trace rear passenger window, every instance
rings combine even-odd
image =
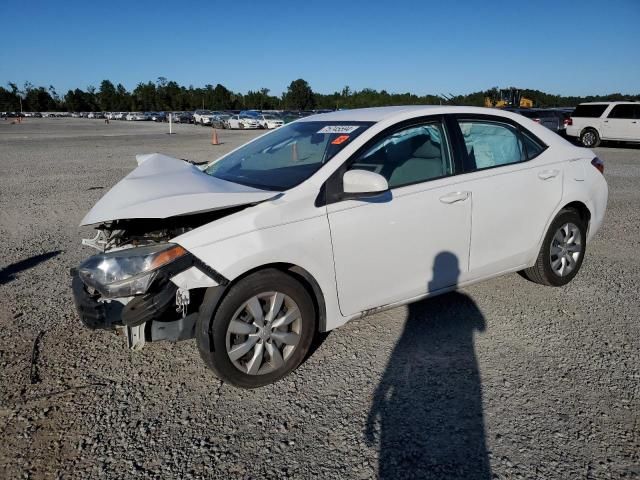
[[[468,166],[473,170],[478,170],[517,163],[525,160],[524,147],[517,129],[511,125],[487,121],[475,120],[459,120],[459,125],[463,135],[465,144],[471,165]]]
[[[362,169],[372,171],[380,174],[386,178],[390,189],[452,175],[451,159],[443,126],[440,122],[408,127],[393,133],[377,142],[353,163],[348,169]]]
[[[541,144],[530,136],[523,132],[522,136],[526,155],[526,158],[529,160],[534,158],[544,151],[545,146]]]
[[[613,107],[607,118],[629,119],[633,119],[635,111],[635,105],[629,104],[621,104]]]

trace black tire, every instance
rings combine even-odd
[[[600,146],[601,140],[598,133],[595,129],[591,128],[587,128],[583,130],[580,136],[580,141],[583,146],[589,148],[594,148]]]
[[[576,276],[579,271],[585,256],[586,250],[586,242],[587,226],[576,210],[571,209],[567,209],[559,212],[551,224],[546,234],[536,261],[533,266],[522,271],[523,276],[533,282],[544,285],[551,286],[562,286],[567,284]],[[563,276],[557,274],[552,267],[552,258],[551,249],[554,237],[561,227],[567,224],[574,224],[578,229],[581,236],[581,245],[580,254],[575,262],[575,267],[567,274]]]
[[[299,282],[289,275],[276,269],[267,269],[248,275],[230,288],[212,315],[207,314],[207,307],[200,310],[205,315],[200,315],[196,329],[196,338],[200,354],[205,363],[216,375],[221,380],[243,388],[256,388],[278,381],[300,365],[309,351],[317,329],[317,317],[313,301],[309,293]],[[292,299],[297,305],[300,312],[300,338],[295,348],[282,366],[276,370],[258,375],[250,375],[236,367],[227,353],[227,330],[234,315],[250,298],[259,294],[274,291],[283,293]]]

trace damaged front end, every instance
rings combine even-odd
[[[171,240],[189,231],[233,214],[274,197],[279,193],[229,182],[209,175],[188,162],[159,154],[137,156],[138,166],[103,196],[82,220],[81,225],[94,225],[98,231],[94,238],[82,240],[84,244],[100,251],[72,271],[72,290],[77,310],[84,325],[92,329],[115,329],[124,333],[131,348],[140,349],[147,341],[170,340],[175,341],[194,337],[197,310],[207,289],[226,285],[229,280]]]
[[[186,340],[194,337],[197,312],[206,288],[223,286],[229,281],[178,245],[166,242],[136,246],[116,247],[112,250],[89,257],[77,268],[72,270],[72,288],[75,304],[82,323],[90,329],[113,329],[125,335],[131,349],[140,349],[146,342],[165,340],[171,341]],[[107,243],[114,240],[106,238]]]

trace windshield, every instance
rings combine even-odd
[[[308,178],[353,140],[373,124],[369,122],[343,122],[312,121],[293,123],[283,126],[211,164],[205,171],[209,175],[228,181],[266,190],[284,191],[299,184]]]

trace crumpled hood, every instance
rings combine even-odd
[[[257,202],[276,196],[279,192],[261,190],[222,180],[208,175],[195,166],[184,161],[164,155],[155,153],[147,155],[137,155],[137,159],[139,166],[118,183],[101,198],[82,220],[81,225],[89,225],[116,220],[140,218],[165,218],[182,215],[210,211]]]

